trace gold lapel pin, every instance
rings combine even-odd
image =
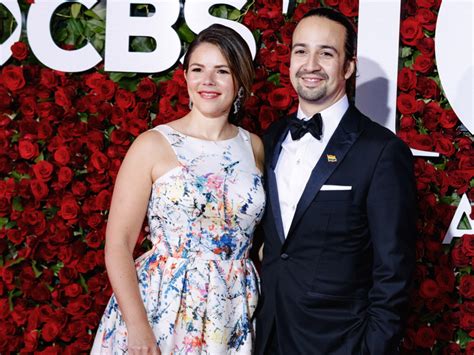
[[[337,158],[336,156],[331,154],[327,154],[327,160],[329,163],[333,163],[337,162]]]

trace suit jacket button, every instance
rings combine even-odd
[[[289,255],[285,253],[282,253],[280,256],[282,260],[287,260],[289,257]]]

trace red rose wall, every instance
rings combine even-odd
[[[74,354],[90,350],[95,331],[111,291],[105,271],[103,250],[108,208],[115,178],[125,153],[135,137],[151,127],[180,117],[188,112],[188,98],[182,70],[179,65],[163,74],[106,73],[101,66],[87,72],[71,74],[54,71],[41,65],[31,53],[26,38],[12,46],[13,56],[0,70],[0,353],[23,352]],[[474,234],[453,239],[451,245],[443,245],[442,241],[462,195],[466,194],[474,202],[474,152],[472,138],[453,112],[440,86],[434,55],[435,24],[441,0],[409,0],[402,2],[401,40],[397,106],[399,121],[398,135],[413,148],[442,153],[439,158],[416,158],[415,167],[418,191],[419,211],[417,250],[417,266],[406,333],[401,349],[403,354],[474,354],[474,276],[471,270],[474,259]],[[291,34],[297,20],[310,8],[323,5],[336,8],[357,22],[358,4],[356,0],[309,1],[297,3],[292,16],[282,16],[281,3],[268,0],[255,0],[239,11],[220,6],[213,9],[215,15],[242,22],[253,32],[257,40],[256,77],[243,126],[260,134],[275,120],[296,109],[297,101],[288,76]],[[84,9],[65,7],[53,26],[57,41],[63,48],[76,48],[89,38],[100,52],[103,48],[103,21]],[[192,36],[184,23],[178,32],[188,44]],[[137,255],[147,248],[143,231],[136,251]],[[132,45],[146,49],[149,43],[137,39]],[[29,1],[20,3],[23,11],[28,12]]]

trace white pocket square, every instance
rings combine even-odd
[[[321,191],[347,191],[352,189],[352,186],[340,185],[323,185],[320,190]]]

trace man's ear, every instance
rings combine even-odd
[[[356,64],[356,58],[352,58],[347,61],[346,62],[345,67],[345,71],[344,76],[347,81],[353,74],[355,70]]]

